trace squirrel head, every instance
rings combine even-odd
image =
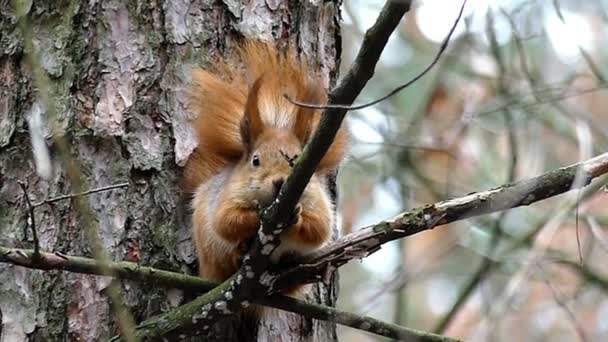
[[[244,114],[240,126],[241,139],[244,146],[244,156],[238,165],[236,174],[244,177],[243,181],[247,182],[243,195],[247,200],[261,207],[267,206],[274,200],[291,171],[296,160],[301,153],[312,131],[313,113],[305,109],[298,109],[291,127],[287,128],[279,128],[270,126],[264,123],[258,106],[259,92],[262,81],[262,76],[255,81],[250,90],[247,99]]]

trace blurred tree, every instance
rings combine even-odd
[[[448,51],[430,75],[385,102],[350,114],[353,143],[351,160],[342,167],[341,187],[344,206],[349,209],[348,225],[355,229],[414,207],[531,177],[608,150],[608,117],[605,113],[606,89],[606,1],[477,1],[467,3],[464,22],[460,24]],[[605,178],[592,189],[495,216],[472,219],[407,238],[404,248],[388,245],[375,255],[342,271],[340,307],[425,330],[429,329],[468,340],[604,340],[608,295],[589,286],[583,270],[586,266],[605,274],[605,221],[606,196],[597,190],[607,183]],[[461,3],[430,0],[420,0],[406,18],[384,52],[375,76],[358,102],[365,102],[379,97],[416,74],[429,63],[447,33]],[[348,65],[371,13],[384,1],[371,1],[356,5],[353,1],[345,3],[344,46],[344,66]],[[553,265],[557,259],[583,261],[580,269]],[[362,336],[355,332],[339,329],[341,336]]]

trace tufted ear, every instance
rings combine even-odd
[[[244,110],[244,114],[240,124],[240,134],[247,153],[250,153],[256,140],[260,136],[264,129],[264,124],[261,118],[258,105],[259,94],[262,78],[264,76],[260,76],[253,84],[250,89],[247,98]]]
[[[307,143],[313,130],[313,124],[316,114],[316,109],[307,108],[298,106],[295,121],[293,128],[293,132],[303,146]],[[318,103],[322,102],[323,97],[316,88],[308,86],[305,90],[301,99],[298,99],[299,102],[310,103]]]

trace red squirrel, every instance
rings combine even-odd
[[[238,270],[247,244],[255,235],[259,227],[259,211],[272,202],[291,171],[294,162],[318,125],[321,111],[296,106],[284,98],[284,93],[296,100],[309,103],[325,103],[327,98],[321,80],[313,76],[314,72],[292,52],[282,53],[268,43],[247,41],[238,48],[237,61],[230,60],[216,61],[209,70],[195,70],[190,104],[196,117],[192,123],[198,137],[198,146],[188,162],[185,173],[186,188],[193,193],[192,210],[192,228],[199,261],[199,272],[201,277],[217,282],[222,282]],[[347,131],[341,128],[329,150],[320,163],[301,197],[295,210],[293,224],[285,229],[281,236],[281,244],[270,258],[275,262],[285,255],[299,255],[319,248],[330,240],[334,217],[332,204],[326,182],[328,174],[335,170],[344,157],[347,144]]]

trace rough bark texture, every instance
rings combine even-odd
[[[297,47],[304,57],[315,62],[328,85],[335,80],[339,54],[338,1],[305,0],[139,1],[106,0],[102,1],[39,1],[34,2],[28,14],[43,69],[51,79],[50,102],[58,114],[59,127],[69,142],[73,158],[81,160],[87,188],[94,188],[128,180],[130,187],[89,195],[89,201],[98,221],[100,238],[113,260],[128,260],[155,267],[193,274],[196,261],[188,222],[178,184],[181,169],[197,142],[187,123],[187,89],[193,65],[206,65],[215,56],[232,53],[236,43],[243,37],[276,40],[279,45]],[[9,1],[0,0],[0,246],[31,247],[31,235],[27,230],[27,212],[18,180],[26,181],[33,202],[71,192],[70,185],[48,138],[54,167],[51,180],[42,180],[35,171],[26,117],[41,107],[31,75],[23,56],[23,42]],[[104,292],[109,280],[99,276],[31,270],[15,266],[0,265],[0,341],[102,341],[116,333],[109,302]],[[314,341],[335,340],[335,327],[327,323],[304,319],[290,314],[273,324],[265,322],[258,326],[229,322],[216,329],[216,340],[259,340]],[[72,203],[68,200],[37,207],[35,218],[42,250],[88,256],[90,251]],[[124,298],[138,322],[185,300],[179,291],[149,287],[127,282],[123,284]],[[333,305],[336,295],[334,286],[315,290],[316,300]]]

